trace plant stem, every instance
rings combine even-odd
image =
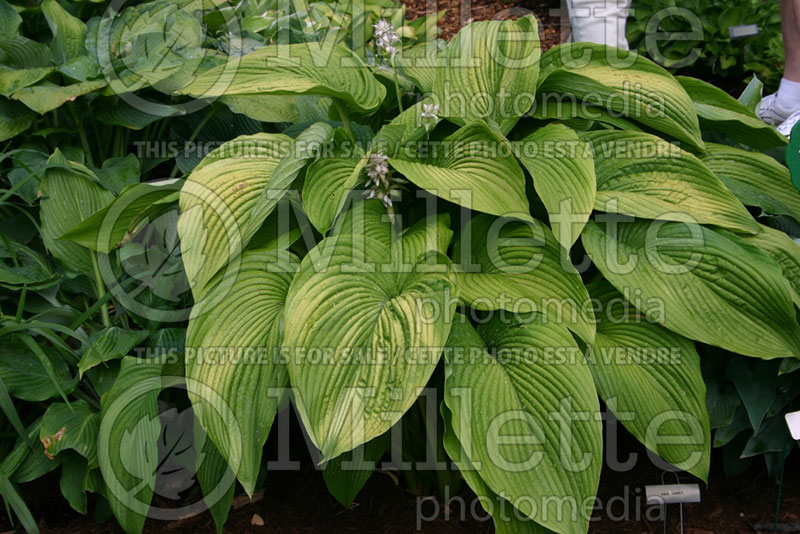
[[[396,65],[395,55],[391,55],[391,62],[393,73],[395,85],[396,97],[398,102],[399,110],[401,113],[404,111],[402,101],[401,91],[400,88],[398,75]]]
[[[83,124],[77,111],[75,106],[71,102],[70,109],[77,126],[79,135],[83,149],[84,153],[85,153],[86,161],[90,167],[93,167],[94,165],[92,154],[89,145],[87,136],[83,127]]]
[[[106,294],[104,284],[100,273],[98,261],[95,253],[92,253],[91,255],[97,290],[97,298],[102,301]],[[107,301],[102,304],[100,309],[103,325],[108,328],[111,325]]]
[[[334,99],[335,106],[339,115],[344,128],[349,134],[354,141],[355,139],[350,120],[349,115],[346,108],[343,104],[339,99]]]

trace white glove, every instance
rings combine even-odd
[[[629,46],[625,35],[626,20],[629,13],[631,0],[568,0],[568,6],[572,31],[571,40],[575,42],[592,42],[616,47],[628,50]]]

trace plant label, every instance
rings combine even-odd
[[[751,37],[758,35],[759,31],[757,24],[749,24],[747,25],[730,26],[729,29],[730,39],[737,39]]]
[[[800,411],[794,411],[796,412],[787,413],[785,416],[786,422],[789,429],[791,435],[794,440],[800,440]]]
[[[668,485],[654,485],[645,487],[646,498],[648,504],[661,504],[659,505],[682,503],[694,503],[701,502],[699,484],[670,484]]]

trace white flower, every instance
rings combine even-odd
[[[384,51],[391,56],[395,56],[397,49],[393,44],[401,40],[398,34],[394,30],[393,26],[385,19],[382,19],[372,26],[375,29],[374,36],[376,40],[376,46]]]
[[[388,33],[393,32],[394,28],[386,19],[380,19],[377,23],[373,25],[374,30],[375,30],[374,34],[377,39]]]
[[[369,156],[369,161],[365,167],[365,171],[369,179],[366,184],[368,189],[364,192],[367,199],[380,199],[385,206],[392,206],[393,202],[393,198],[399,198],[400,192],[395,188],[406,182],[402,179],[391,177],[388,165],[388,156],[380,153],[374,153]]]
[[[423,110],[420,114],[421,120],[427,130],[434,126],[438,120],[439,106],[438,104],[423,104]]]

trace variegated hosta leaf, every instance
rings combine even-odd
[[[480,326],[477,332],[463,317],[455,319],[445,354],[445,401],[452,414],[452,428],[467,457],[479,476],[494,493],[503,497],[542,526],[561,534],[585,534],[588,524],[590,503],[597,490],[602,462],[602,440],[598,401],[591,375],[580,349],[567,329],[536,314],[527,318],[524,323],[510,323],[499,316]],[[570,501],[570,513],[557,513],[563,498]],[[562,357],[555,365],[558,353]]]
[[[72,277],[93,272],[91,251],[75,243],[61,240],[61,236],[113,200],[113,194],[102,187],[93,173],[83,166],[69,161],[57,150],[49,159],[45,173],[40,186],[42,197],[41,201],[42,237],[46,247],[58,259],[68,275]]]
[[[445,66],[436,70],[433,92],[441,107],[441,115],[460,123],[483,121],[497,124],[506,133],[532,105],[538,76],[541,50],[536,19],[532,14],[517,20],[491,21],[476,22],[463,27],[448,44],[443,55]]]
[[[472,307],[481,310],[504,310],[517,314],[535,311],[544,314],[549,321],[564,325],[589,343],[594,337],[594,319],[587,292],[578,273],[571,263],[566,252],[546,225],[538,221],[527,223],[481,215],[470,220],[462,232],[452,255],[460,264],[455,274],[459,281],[461,299]]]
[[[412,157],[404,151],[390,160],[390,165],[414,184],[437,196],[471,209],[496,215],[514,217],[524,220],[531,220],[525,192],[525,178],[522,170],[511,153],[511,149],[507,141],[484,124],[476,123],[462,128],[439,144],[431,146],[426,157]]]
[[[587,133],[583,136],[592,146],[595,158],[595,169],[597,177],[597,194],[595,208],[600,211],[626,214],[649,219],[661,219],[711,224],[742,232],[755,233],[760,231],[759,226],[743,205],[707,167],[696,157],[661,139],[646,133],[608,131]]]
[[[470,460],[465,453],[452,428],[452,414],[444,401],[440,407],[444,425],[443,446],[447,454],[459,469],[467,483],[479,499],[481,505],[493,518],[496,534],[552,534],[552,531],[540,525],[517,510],[507,500],[493,492],[475,469]]]
[[[285,365],[278,359],[284,301],[296,266],[280,259],[275,250],[249,250],[244,252],[236,272],[220,274],[218,282],[207,292],[207,297],[193,308],[187,332],[186,373],[188,391],[199,421],[220,452],[227,460],[249,495],[254,491],[263,449],[281,394],[277,389],[285,386],[287,378]]]
[[[552,124],[538,130],[521,141],[517,152],[519,160],[531,175],[535,189],[547,209],[553,231],[560,244],[568,251],[578,238],[583,227],[591,214],[595,201],[597,183],[592,155],[586,143],[580,140],[574,131],[560,124]]]
[[[239,137],[222,145],[199,163],[184,184],[180,196],[181,213],[178,223],[183,261],[195,298],[199,299],[212,276],[240,253],[281,199],[299,173],[311,158],[315,157],[314,150],[332,135],[332,128],[326,124],[313,124],[294,140],[281,134],[260,134]]]
[[[312,440],[326,459],[331,459],[386,432],[412,404],[435,368],[448,335],[455,306],[455,292],[446,267],[438,270],[423,264],[403,264],[402,255],[395,253],[390,233],[373,232],[380,228],[380,222],[372,222],[373,233],[341,233],[324,240],[305,257],[291,286],[286,302],[284,347],[287,352],[289,372],[298,410]],[[346,232],[350,225],[346,222],[341,228]],[[371,218],[372,209],[364,217]]]
[[[700,369],[700,360],[693,342],[658,325],[651,322],[626,303],[622,296],[607,282],[590,285],[591,296],[602,304],[595,341],[587,355],[587,361],[599,393],[609,408],[629,431],[649,449],[674,465],[707,481],[711,449],[710,426],[705,397],[706,389]]]
[[[691,100],[679,83],[664,69],[648,59],[635,53],[586,42],[563,44],[550,49],[542,57],[537,102],[556,98],[569,101],[570,95],[589,104],[601,106],[669,135],[694,147],[702,149],[703,145],[697,115]]]
[[[356,110],[366,112],[374,110],[380,105],[386,94],[386,88],[377,81],[370,70],[356,54],[341,44],[314,42],[267,46],[218,66],[200,75],[192,82],[178,91],[182,94],[206,98],[228,95],[286,95],[317,94],[342,99]]]
[[[690,96],[701,123],[704,129],[710,129],[741,143],[759,150],[764,150],[772,147],[783,146],[787,145],[787,138],[781,134],[772,126],[768,125],[752,110],[722,90],[704,81],[694,78],[677,75],[676,79]]]
[[[756,235],[743,237],[745,240],[761,249],[771,256],[781,268],[784,276],[789,282],[793,290],[792,297],[796,305],[800,307],[800,245],[784,232],[762,225],[762,232]]]
[[[342,209],[349,193],[363,177],[362,172],[368,161],[368,156],[356,157],[333,156],[325,158],[320,158],[309,166],[303,188],[303,205],[310,221],[320,233],[325,234],[333,224],[335,217]]]
[[[707,152],[701,156],[702,160],[740,200],[744,205],[761,207],[768,215],[788,215],[800,223],[800,193],[793,184],[788,168],[767,155],[718,144],[706,143]]]
[[[791,288],[778,265],[769,255],[729,232],[711,230],[700,225],[654,221],[619,223],[613,221],[603,226],[591,221],[583,231],[582,240],[587,253],[605,277],[621,292],[632,291],[636,294],[633,304],[653,320],[684,336],[741,354],[767,359],[795,356],[800,358],[800,332],[792,303]]]

